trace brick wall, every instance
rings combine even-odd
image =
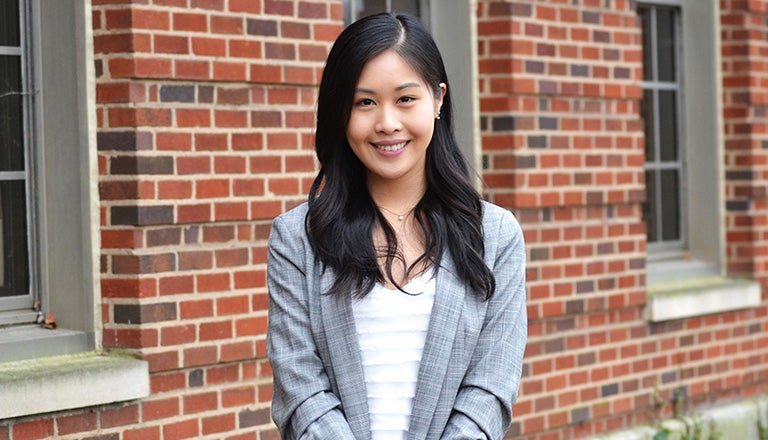
[[[768,392],[767,307],[657,324],[645,322],[645,228],[642,221],[644,142],[640,109],[642,70],[642,41],[634,2],[617,0],[607,3],[601,0],[570,2],[554,1],[480,1],[478,12],[480,102],[485,175],[488,199],[517,212],[528,244],[529,341],[519,401],[515,407],[512,434],[527,439],[570,439],[648,423],[671,414],[674,395],[684,395],[685,407]],[[726,74],[726,122],[728,141],[729,270],[732,275],[748,275],[766,281],[765,171],[753,167],[765,163],[765,55],[765,2],[744,2],[732,2],[735,10],[723,12],[725,65],[734,73]],[[750,139],[740,147],[733,145],[737,140]]]
[[[265,355],[266,306],[266,242],[272,217],[303,201],[315,168],[312,140],[317,83],[329,44],[342,28],[341,1],[255,0],[92,0],[98,131],[103,337],[105,347],[138,353],[151,363],[151,396],[141,401],[0,422],[0,440],[50,438],[77,439],[278,438],[269,418],[271,374]],[[517,213],[528,241],[529,339],[521,388],[510,437],[534,440],[571,439],[649,422],[670,414],[673,395],[682,393],[690,406],[768,392],[768,293],[761,308],[657,324],[645,322],[645,231],[641,216],[644,187],[643,127],[640,115],[642,51],[634,1],[624,0],[538,1],[480,0],[477,6],[480,103],[484,174],[487,198]],[[755,277],[768,286],[767,114],[768,102],[768,1],[722,0],[722,23],[728,254],[729,274]]]

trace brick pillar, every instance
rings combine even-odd
[[[93,0],[94,46],[97,75],[98,148],[100,173],[102,310],[104,319],[103,341],[106,349],[130,349],[150,361],[152,396],[139,403],[141,417],[125,438],[155,438],[162,432],[195,437],[242,429],[273,436],[269,414],[272,374],[266,359],[265,338],[267,324],[266,245],[271,218],[303,201],[315,171],[313,138],[316,89],[330,43],[342,29],[343,9],[340,1],[234,0],[180,0],[126,1]]]
[[[723,97],[726,149],[725,159],[726,169],[727,249],[728,271],[732,276],[744,276],[760,280],[764,286],[768,283],[768,42],[768,0],[722,0],[721,4],[723,87]]]

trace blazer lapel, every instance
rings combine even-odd
[[[449,252],[445,252],[437,272],[435,297],[420,365],[416,390],[411,416],[408,439],[413,440],[426,438],[432,420],[439,400],[451,357],[452,349],[458,329],[458,324],[464,303],[466,287],[457,277],[454,264]]]
[[[370,424],[368,410],[366,389],[359,346],[351,306],[351,298],[347,295],[321,295],[321,314],[330,356],[329,357],[345,415],[352,431],[358,439],[370,439]],[[327,292],[332,285],[335,277],[329,268],[321,276],[320,288],[322,292]]]

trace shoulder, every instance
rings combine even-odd
[[[304,229],[305,221],[308,211],[308,203],[305,202],[284,213],[275,218],[273,222],[273,229],[278,224],[282,227],[290,229],[299,228]]]
[[[305,221],[308,209],[306,202],[280,215],[273,220],[269,237],[269,246],[272,248],[280,248],[297,252],[307,248],[308,241],[305,228]]]
[[[500,239],[505,236],[514,235],[522,235],[522,231],[518,222],[514,215],[509,210],[486,201],[482,201],[483,219],[483,227],[486,237],[486,241],[490,238],[496,238]]]

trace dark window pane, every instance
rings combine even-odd
[[[666,162],[673,161],[677,161],[678,157],[677,113],[676,91],[667,90],[658,90],[659,107],[659,115],[658,119],[659,127],[659,138],[660,160]]]
[[[29,291],[29,272],[26,212],[25,181],[0,181],[0,252],[0,297],[27,295]]]
[[[656,173],[653,171],[645,171],[646,187],[646,200],[643,206],[643,219],[646,224],[647,230],[647,242],[657,242],[659,239],[656,218],[657,218],[656,211],[656,190],[655,177]]]
[[[643,79],[647,81],[651,81],[654,79],[652,74],[653,70],[652,32],[651,29],[651,12],[650,8],[640,7],[638,9],[638,15],[641,23],[642,29],[643,64]]]
[[[19,29],[19,7],[18,0],[2,0],[0,3],[0,46],[20,46]]]
[[[674,82],[676,77],[675,36],[675,12],[673,9],[657,8],[656,12],[658,64],[658,80],[663,81]]]
[[[356,9],[357,18],[361,18],[370,15],[382,12],[387,12],[386,7],[386,1],[382,0],[353,0],[356,4]]]
[[[662,239],[665,241],[674,241],[680,239],[680,206],[679,202],[680,192],[678,170],[661,170],[661,205]]]
[[[16,56],[0,56],[0,171],[24,171],[22,110],[20,58]]]
[[[420,16],[419,0],[392,0],[391,5],[392,12],[399,13],[407,13],[412,15],[416,17]]]
[[[645,143],[645,154],[647,162],[652,162],[656,160],[655,150],[654,146],[655,140],[654,111],[653,110],[654,106],[653,97],[654,95],[652,90],[644,90],[643,95],[643,99],[641,105],[641,115],[644,121]]]

